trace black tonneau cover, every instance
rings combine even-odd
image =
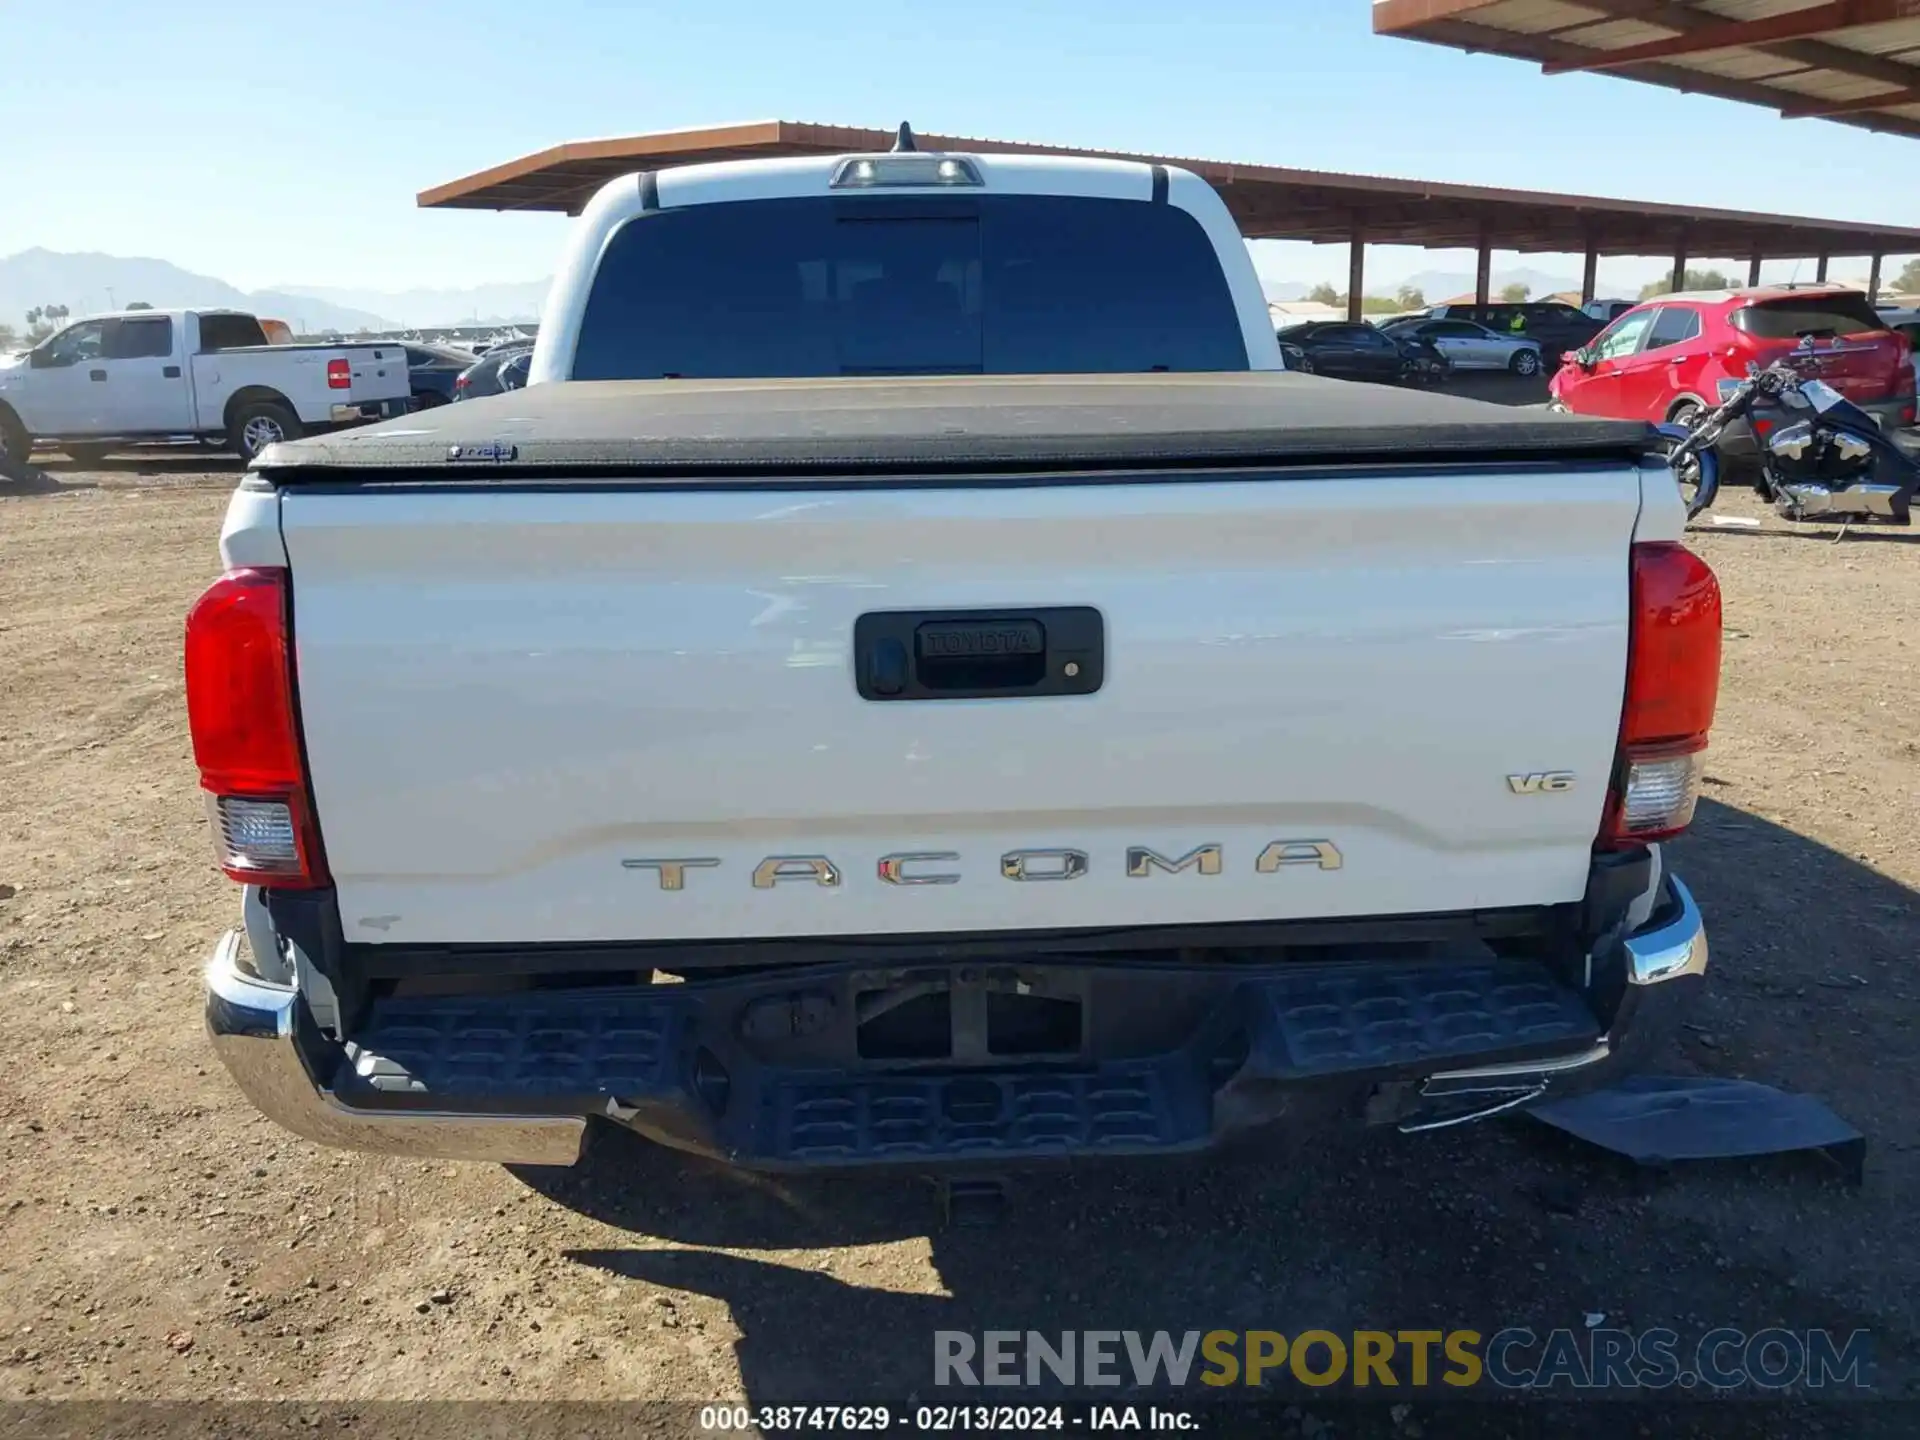
[[[681,485],[696,477],[938,474],[1387,462],[1629,461],[1656,449],[1653,427],[1280,372],[1198,374],[625,381],[546,384],[271,448],[253,467],[273,483],[455,482],[574,477]]]

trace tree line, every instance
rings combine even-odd
[[[1386,313],[1424,309],[1429,303],[1418,286],[1403,285],[1391,296],[1363,295],[1361,304],[1362,314]],[[1308,300],[1343,309],[1347,303],[1347,293],[1336,290],[1331,284],[1322,282],[1307,293]],[[1530,287],[1523,283],[1513,283],[1501,288],[1497,298],[1505,303],[1519,303],[1529,299]]]
[[[1744,282],[1717,269],[1700,270],[1689,268],[1684,270],[1681,289],[1686,291],[1736,289],[1741,287]],[[1908,261],[1891,281],[1883,281],[1882,293],[1909,295],[1920,293],[1920,257]],[[1640,289],[1638,298],[1643,301],[1664,294],[1672,293],[1675,289],[1669,276],[1648,283]]]

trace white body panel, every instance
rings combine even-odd
[[[528,383],[571,379],[582,316],[600,260],[610,237],[629,220],[645,213],[638,175],[625,175],[601,187],[573,227],[556,278],[548,290]],[[1284,370],[1265,296],[1231,213],[1211,186],[1190,172],[1169,166],[1167,203],[1189,211],[1211,240],[1230,288],[1252,370]],[[657,202],[662,209],[701,204],[825,195],[841,157],[720,163],[666,169],[657,175]],[[1151,202],[1153,168],[1143,163],[1043,155],[967,154],[983,179],[978,193],[1069,195]],[[888,195],[940,192],[932,188],[889,188]]]
[[[128,311],[79,321],[66,330],[109,322],[171,322],[169,353],[123,358],[105,354],[70,365],[35,369],[24,355],[17,363],[0,368],[0,403],[11,408],[33,436],[62,438],[204,435],[224,433],[228,402],[241,390],[272,392],[290,406],[306,426],[323,427],[331,423],[333,406],[405,398],[410,392],[404,348],[396,344],[324,346],[265,345],[200,354],[199,311]],[[327,362],[341,357],[350,361],[351,388],[333,388],[328,384]]]
[[[400,345],[325,347],[270,346],[226,351],[192,357],[196,412],[200,429],[223,429],[227,403],[242,389],[268,388],[286,397],[304,424],[321,427],[329,423],[333,406],[403,398],[410,394],[405,350]],[[328,387],[327,361],[345,357],[350,362],[351,388],[340,389]]]
[[[1628,636],[1627,557],[1643,500],[1641,471],[1571,466],[1533,473],[1463,470],[1023,488],[282,494],[277,516],[294,585],[300,701],[318,814],[349,942],[537,942],[970,931],[1403,914],[1577,901],[1583,893],[1615,744]],[[1072,698],[873,703],[856,694],[851,640],[856,617],[872,610],[1094,605],[1105,618],[1106,680],[1098,694]],[[1003,879],[1004,852],[1041,846],[1085,851],[1089,873],[1050,884]],[[241,494],[223,540],[230,562],[270,554],[271,497]],[[1222,872],[1126,876],[1126,847],[1145,844],[1171,861],[1205,843],[1223,846]],[[767,856],[828,856],[842,883],[750,883]],[[1330,841],[1343,863],[1258,872],[1255,860],[1272,841]],[[915,867],[958,882],[896,887],[878,878],[879,857],[903,851],[957,854]],[[709,859],[672,892],[633,859]],[[1571,789],[1517,795],[1508,775],[1567,771]],[[1648,474],[1662,529],[1678,495]]]
[[[78,365],[32,372],[24,354],[17,363],[0,371],[0,402],[9,405],[33,433],[58,434],[89,427],[89,415],[95,407],[87,365]]]
[[[189,380],[177,337],[173,351],[165,356],[144,355],[134,358],[111,358],[101,362],[107,374],[107,383],[94,387],[102,400],[97,412],[87,419],[92,433],[175,434],[204,428],[195,420],[199,388]]]

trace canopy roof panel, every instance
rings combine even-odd
[[[1562,0],[1373,0],[1374,32],[1477,52],[1537,61],[1548,74],[1589,71],[1617,74],[1643,82],[1777,109],[1788,118],[1822,117],[1869,130],[1920,138],[1920,0]]]
[[[1345,243],[1359,235],[1368,243],[1578,253],[1592,246],[1599,254],[1720,256],[1778,258],[1920,252],[1920,229],[1652,203],[1637,200],[1507,189],[979,138],[920,135],[922,149],[1086,155],[1172,165],[1193,171],[1215,185],[1247,237]],[[560,144],[424,191],[417,196],[420,207],[578,212],[600,185],[628,172],[718,161],[882,151],[892,147],[894,131],[786,121],[766,121]],[[1494,0],[1498,6],[1580,14],[1588,8],[1551,0]],[[1458,7],[1461,0],[1386,0],[1377,10],[1414,2],[1432,11]]]

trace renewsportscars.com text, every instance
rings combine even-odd
[[[1532,1329],[1510,1326],[1489,1334],[1474,1330],[1244,1331],[983,1331],[935,1331],[934,1380],[940,1386],[1221,1387],[1296,1384],[1313,1387],[1577,1390],[1753,1389],[1862,1390],[1869,1388],[1868,1332],[1713,1329],[1693,1339],[1667,1329]]]

